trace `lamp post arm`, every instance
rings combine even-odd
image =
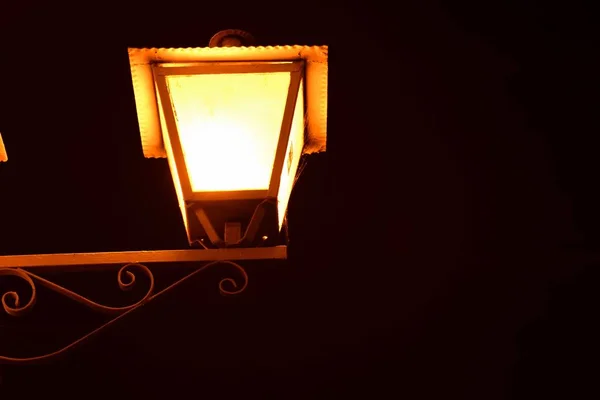
[[[94,266],[121,264],[150,263],[183,263],[217,261],[234,261],[249,260],[282,259],[287,258],[287,246],[276,246],[274,247],[248,248],[191,249],[187,250],[128,251],[124,252],[71,253],[28,255],[16,255],[0,256],[0,268],[39,268],[50,267],[54,269],[72,269],[72,267],[79,267],[94,268]]]
[[[266,259],[284,259],[288,256],[286,246],[259,248],[237,248],[197,250],[173,250],[117,252],[0,256],[0,279],[5,276],[13,276],[21,279],[27,283],[31,292],[27,301],[22,301],[17,291],[7,291],[0,294],[0,303],[7,315],[20,316],[31,311],[37,300],[37,284],[62,295],[95,311],[115,315],[112,319],[87,334],[59,349],[39,356],[21,357],[0,355],[0,363],[19,364],[34,363],[51,359],[64,353],[90,338],[132,312],[208,268],[214,266],[228,266],[236,271],[238,279],[229,277],[221,279],[219,283],[219,290],[222,295],[235,295],[244,291],[248,283],[248,276],[244,268],[234,261]],[[86,272],[102,265],[126,264],[119,269],[117,277],[119,288],[124,291],[131,290],[136,282],[135,269],[145,275],[148,282],[148,288],[143,296],[132,304],[119,307],[103,305],[36,274],[51,269],[72,270],[83,268]],[[151,271],[144,263],[162,264],[175,262],[192,265],[193,271],[155,294],[154,276]],[[31,272],[32,268],[36,273]]]

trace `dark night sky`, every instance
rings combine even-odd
[[[600,251],[600,196],[595,188],[600,169],[597,153],[598,59],[590,10],[580,2],[569,2],[568,9],[534,1],[482,2],[465,0],[449,2],[417,1],[367,8],[354,1],[338,7],[313,3],[164,3],[162,8],[125,2],[75,6],[9,1],[0,8],[0,127],[9,153],[10,163],[0,165],[0,254],[167,249],[187,246],[166,161],[142,158],[126,47],[203,46],[220,29],[239,28],[252,32],[262,44],[330,45],[328,153],[311,157],[290,204],[290,260],[286,263],[249,263],[250,288],[237,298],[223,298],[217,293],[218,270],[199,276],[52,363],[30,366],[0,366],[0,393],[14,389],[23,397],[36,389],[78,392],[81,396],[114,386],[134,397],[180,388],[182,397],[223,397],[334,398],[358,393],[364,398],[396,397],[411,398],[591,398],[597,397],[597,316]],[[33,315],[16,320],[0,314],[0,355],[30,355],[58,348],[99,325],[105,319],[42,288]],[[122,300],[113,272],[55,275],[54,280],[109,304]],[[175,265],[156,274],[159,289],[185,272]]]

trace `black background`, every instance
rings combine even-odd
[[[52,362],[28,366],[0,365],[0,391],[27,398],[39,391],[77,394],[79,398],[118,388],[112,395],[137,397],[162,393],[178,398],[252,397],[313,398],[353,396],[363,398],[597,398],[597,317],[600,250],[600,197],[596,189],[600,168],[598,157],[598,43],[594,39],[591,7],[581,2],[558,3],[526,1],[418,1],[389,4],[348,2],[338,6],[310,0],[306,2],[248,2],[78,3],[4,2],[0,11],[0,127],[11,161],[0,166],[0,254],[17,254],[186,248],[187,244],[166,160],[144,160],[141,150],[126,48],[202,46],[220,29],[237,28],[252,32],[262,44],[330,45],[328,153],[312,156],[292,198],[290,208],[290,259],[286,262],[249,262],[250,287],[239,297],[220,297],[217,290],[219,270],[200,275]],[[29,356],[57,349],[102,323],[104,318],[42,288],[33,314],[17,320],[0,314],[0,355]],[[122,299],[113,272],[54,275],[51,279],[107,303],[118,304]],[[186,272],[176,265],[156,273],[159,289]],[[2,277],[2,293],[22,284]]]

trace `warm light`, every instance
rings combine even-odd
[[[206,247],[275,245],[284,239],[278,234],[286,223],[286,215],[291,193],[298,177],[303,155],[326,151],[328,46],[287,46],[247,47],[243,46],[217,47],[128,49],[143,155],[149,158],[167,158],[181,212],[190,244],[195,245],[204,238]],[[231,224],[240,224],[236,232],[239,240],[232,239]]]
[[[298,167],[304,145],[305,120],[304,115],[304,109],[303,82],[301,82],[293,119],[288,143],[286,149],[284,164],[281,173],[279,190],[278,195],[278,207],[279,229],[283,227],[288,204],[293,186],[295,182]]]
[[[290,83],[290,72],[210,74],[166,76],[167,83],[173,106],[180,140],[191,186],[193,192],[253,190],[267,190],[269,186]]]
[[[169,159],[169,165],[174,183],[180,209],[184,216],[186,212],[186,208],[185,199],[181,182],[181,175],[177,168],[177,164],[175,161],[175,156],[172,144],[169,135],[166,121],[162,107],[159,107],[159,118],[161,127],[164,133],[163,137],[163,141],[167,155]],[[184,217],[183,221],[187,232],[189,227],[187,218]],[[157,90],[157,97],[160,102],[160,95]]]
[[[8,160],[8,159],[5,147],[3,143],[2,137],[0,133],[0,162],[3,162]]]

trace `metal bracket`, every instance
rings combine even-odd
[[[224,232],[224,239],[225,243],[229,245],[239,243],[242,237],[241,232],[241,223],[237,222],[226,222]]]
[[[116,316],[96,329],[58,350],[38,356],[30,357],[16,357],[0,355],[0,363],[9,363],[16,364],[33,363],[53,358],[62,354],[88,339],[140,307],[208,268],[212,266],[230,266],[236,270],[241,279],[225,278],[219,282],[219,290],[222,295],[235,295],[244,291],[248,284],[248,276],[244,268],[232,260],[285,259],[287,255],[286,245],[267,248],[245,248],[194,250],[172,250],[148,251],[58,254],[0,256],[0,279],[4,276],[13,276],[21,279],[32,289],[28,301],[22,302],[18,292],[13,290],[0,294],[0,305],[9,316],[20,316],[32,310],[37,300],[37,284],[58,293],[95,311]],[[130,290],[136,283],[135,269],[145,275],[149,283],[147,291],[143,297],[132,304],[120,307],[109,306],[98,303],[34,273],[30,269],[46,271],[53,269],[64,269],[73,270],[75,266],[85,266],[87,271],[96,266],[126,264],[118,270],[117,283],[121,290]],[[154,293],[154,277],[150,269],[142,263],[170,263],[168,262],[193,263],[193,271],[159,292]]]
[[[204,209],[200,207],[194,210],[195,215],[202,226],[212,244],[217,247],[236,248],[249,244],[255,241],[256,237],[266,213],[266,207],[277,201],[273,199],[266,199],[257,205],[245,231],[243,236],[241,236],[241,225],[236,223],[225,223],[225,239],[222,239],[217,232]],[[234,240],[235,236],[238,239]]]

